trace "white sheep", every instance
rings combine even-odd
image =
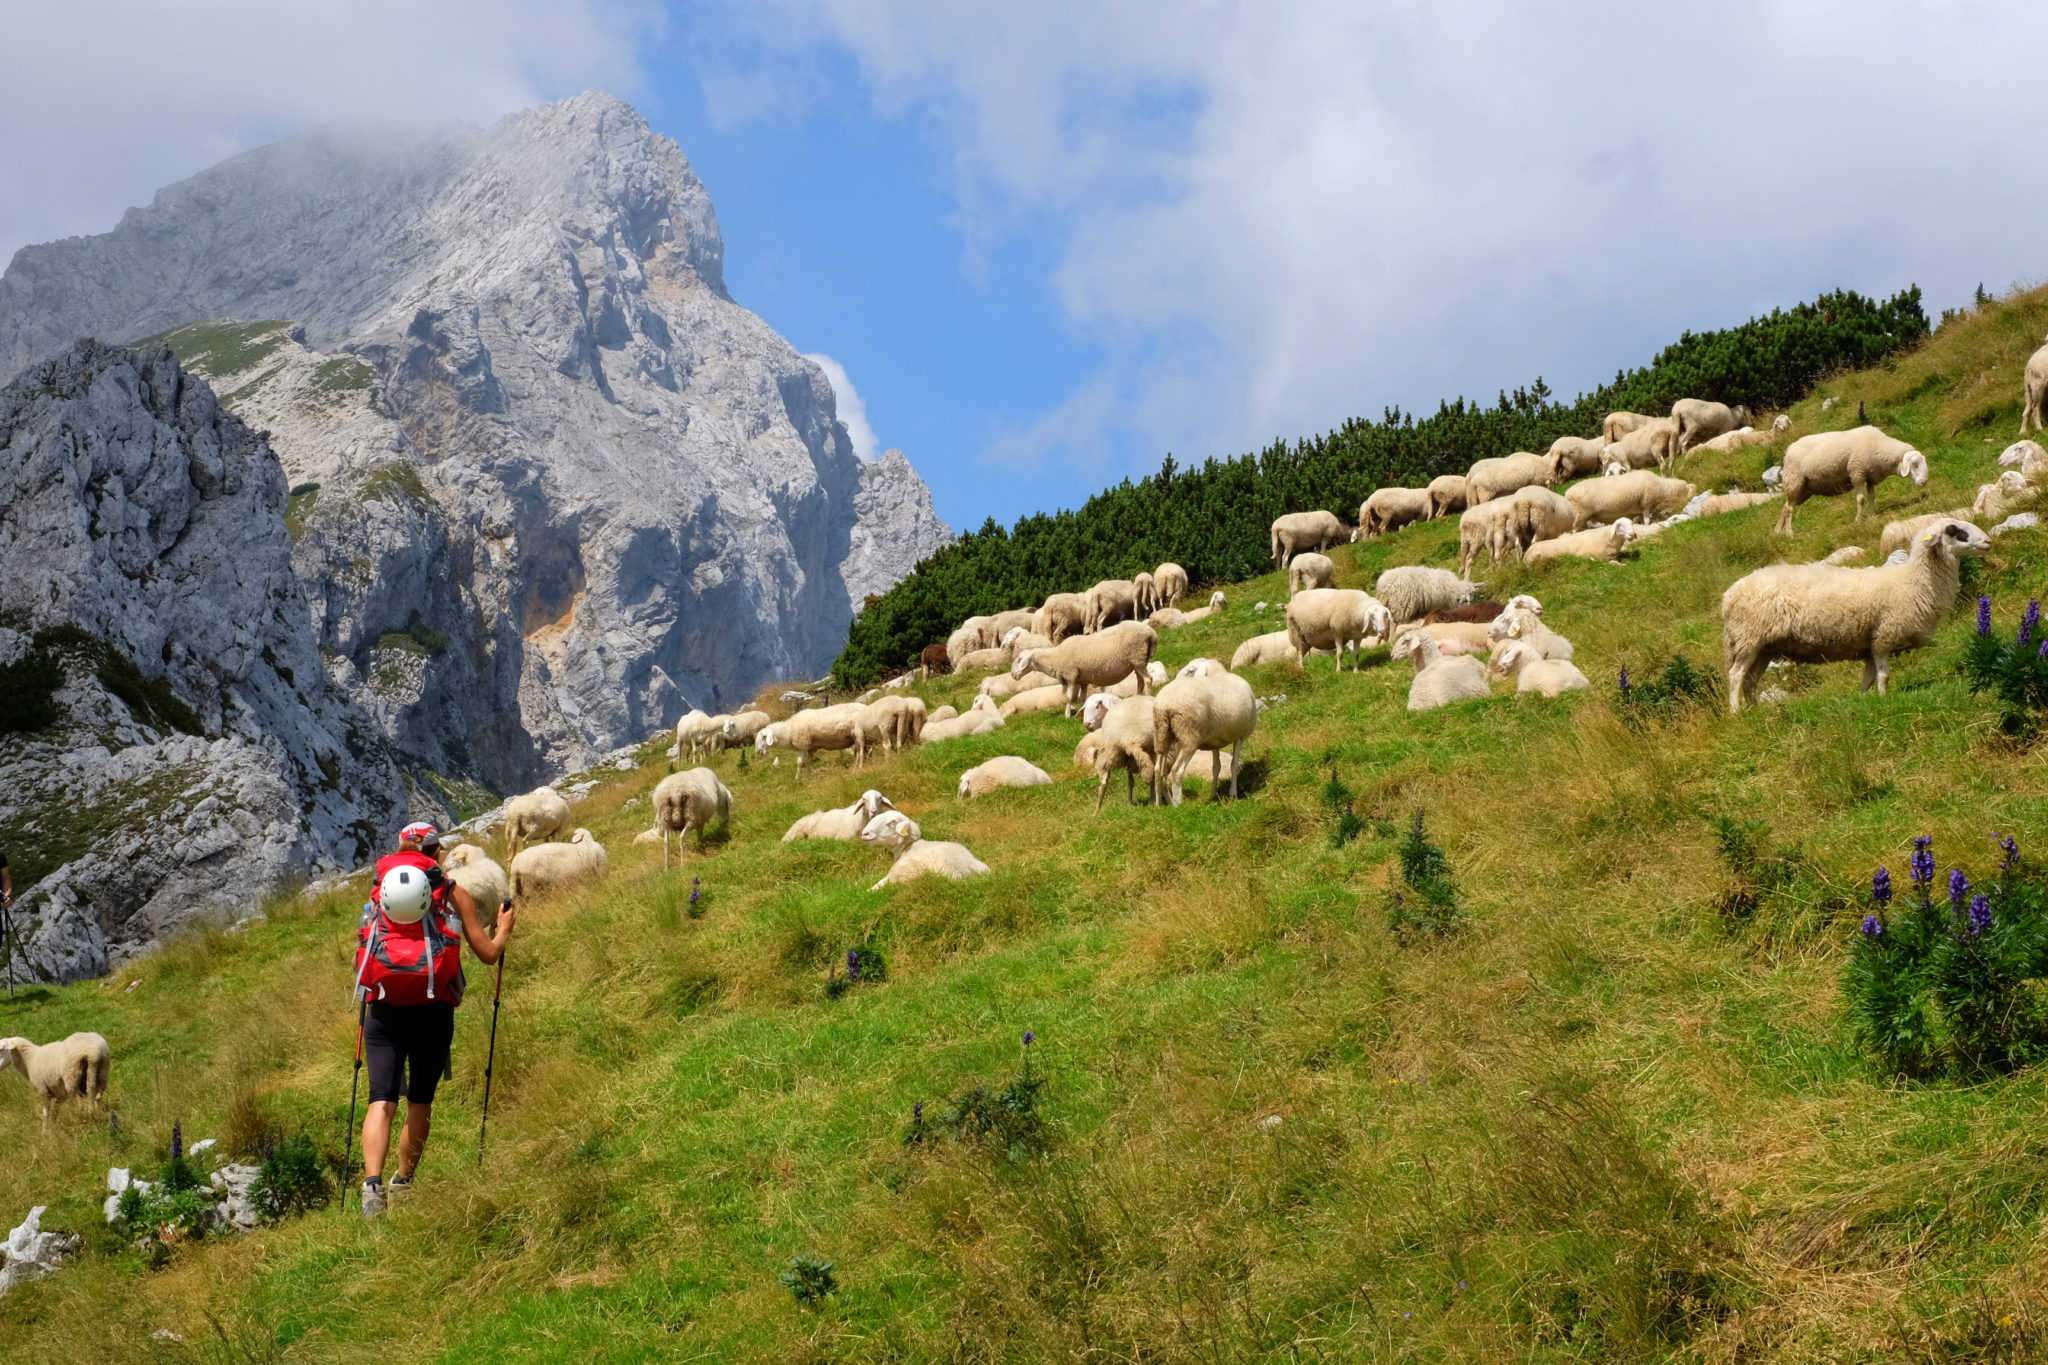
[[[715,821],[724,829],[730,829],[732,794],[709,768],[694,768],[665,776],[652,793],[652,805],[663,848],[664,868],[669,865],[669,838],[672,832],[677,835],[687,853],[687,836],[693,829],[697,833],[698,849],[701,854],[709,826]]]
[[[982,735],[1002,726],[1004,719],[997,704],[991,698],[977,697],[968,710],[955,716],[927,722],[922,735],[923,742],[928,745],[954,739]]]
[[[1535,692],[1547,697],[1555,697],[1566,691],[1589,689],[1591,680],[1569,660],[1544,658],[1536,648],[1525,641],[1513,640],[1506,644],[1493,661],[1493,670],[1496,676],[1517,678],[1517,692]]]
[[[1359,508],[1358,525],[1351,539],[1358,541],[1375,537],[1430,518],[1430,498],[1427,490],[1398,487],[1381,487],[1368,496]]]
[[[1730,453],[1752,447],[1775,444],[1791,428],[1790,416],[1780,413],[1767,429],[1757,430],[1746,426],[1716,437],[1701,444],[1696,449]]]
[[[1393,567],[1381,573],[1375,582],[1373,596],[1385,606],[1394,623],[1416,622],[1431,612],[1465,605],[1472,601],[1480,586],[1446,569],[1416,565]]]
[[[1574,478],[1597,473],[1602,466],[1602,455],[1608,442],[1602,437],[1586,438],[1563,435],[1554,441],[1545,456],[1551,466],[1550,483],[1554,485]]]
[[[0,1070],[13,1065],[41,1099],[41,1121],[46,1132],[51,1123],[55,1106],[75,1099],[84,1103],[90,1111],[97,1112],[103,1102],[110,1061],[110,1050],[106,1039],[95,1032],[77,1032],[53,1043],[38,1045],[23,1037],[0,1038]]]
[[[873,748],[878,744],[885,754],[910,747],[917,742],[927,718],[925,704],[920,698],[898,695],[878,697],[864,706],[859,719],[863,731],[864,749]]]
[[[1095,727],[1076,750],[1076,762],[1098,776],[1098,793],[1094,813],[1100,814],[1110,778],[1119,770],[1127,775],[1127,801],[1135,802],[1135,782],[1142,776],[1150,793],[1154,770],[1153,731],[1154,699],[1148,696],[1112,700],[1099,712]]]
[[[2016,468],[2029,479],[2034,479],[2048,473],[2048,451],[2034,440],[2022,439],[2011,444],[1999,455],[1998,464],[2001,468]]]
[[[761,729],[772,722],[772,717],[766,712],[749,709],[733,715],[727,719],[722,735],[723,745],[729,749],[752,747]],[[906,674],[900,680],[907,685],[910,675]]]
[[[1449,474],[1436,477],[1427,485],[1425,491],[1428,496],[1429,515],[1432,519],[1462,512],[1468,507],[1468,492],[1465,476],[1461,474]]]
[[[1531,486],[1516,491],[1509,500],[1511,509],[1503,531],[1517,556],[1538,540],[1552,539],[1570,532],[1575,528],[1576,510],[1567,498],[1545,487]]]
[[[509,883],[506,871],[479,846],[462,842],[443,854],[442,865],[449,879],[465,891],[477,907],[487,918],[494,915],[501,903],[508,897]]]
[[[797,755],[795,778],[800,782],[818,753],[852,749],[855,768],[863,766],[866,753],[866,732],[862,723],[865,708],[858,703],[843,703],[838,705],[799,712],[787,719],[763,728],[756,737],[756,751],[764,756],[774,749],[789,749]]]
[[[1493,643],[1489,635],[1489,623],[1479,622],[1446,621],[1425,624],[1413,627],[1429,634],[1444,655],[1487,655],[1492,651]]]
[[[1442,653],[1437,642],[1425,629],[1410,629],[1395,641],[1391,654],[1394,660],[1410,659],[1416,671],[1409,690],[1407,710],[1424,711],[1459,701],[1491,695],[1484,665],[1472,656],[1448,656]]]
[[[1745,426],[1750,420],[1749,410],[1743,405],[1731,406],[1706,400],[1686,398],[1673,403],[1670,415],[1675,427],[1674,455],[1681,455],[1709,440]]]
[[[1643,414],[1627,411],[1618,411],[1608,414],[1603,420],[1602,428],[1605,441],[1610,444],[1620,441],[1626,435],[1658,419]]]
[[[729,717],[708,715],[700,709],[692,709],[679,719],[675,727],[675,741],[679,752],[694,760],[702,749],[717,742],[722,733],[723,725]]]
[[[1023,626],[1010,628],[999,640],[999,646],[1010,651],[1013,655],[1020,650],[1032,648],[1048,648],[1054,643],[1049,637]]]
[[[1184,775],[1199,750],[1211,750],[1220,758],[1222,749],[1230,749],[1232,798],[1237,798],[1242,743],[1255,731],[1258,707],[1250,683],[1232,673],[1178,679],[1160,690],[1153,702],[1154,803],[1181,804]],[[1221,783],[1212,784],[1212,799],[1220,799]]]
[[[1482,459],[1472,465],[1466,475],[1468,509],[1476,508],[1494,499],[1509,495],[1523,487],[1551,483],[1553,472],[1549,460],[1544,456],[1528,452],[1517,452],[1507,456]]]
[[[1189,579],[1184,567],[1171,561],[1160,564],[1153,572],[1154,606],[1174,606],[1189,591]]]
[[[927,729],[932,722],[939,722],[952,719],[959,715],[958,709],[950,705],[942,705],[929,711],[927,722]]]
[[[2024,437],[2030,426],[2038,430],[2048,429],[2048,343],[2044,345],[2030,357],[2024,371],[2021,422],[2019,434]]]
[[[2006,470],[1994,482],[1979,486],[1972,504],[1970,520],[1981,525],[1994,523],[2038,497],[2040,490],[2032,485],[2025,474],[2017,470]]]
[[[570,827],[569,803],[550,787],[544,786],[514,798],[506,804],[502,826],[508,863],[527,845],[556,837]]]
[[[1783,494],[1779,492],[1750,492],[1732,491],[1727,493],[1712,495],[1696,500],[1698,506],[1688,503],[1696,517],[1719,515],[1775,501]]]
[[[999,646],[974,649],[962,655],[953,664],[954,671],[959,674],[999,671],[1008,667],[1014,658],[1010,651]]]
[[[1160,604],[1155,601],[1156,593],[1155,581],[1150,571],[1141,571],[1134,576],[1135,608],[1137,614],[1141,616],[1150,615]]]
[[[1084,595],[1088,605],[1086,630],[1090,633],[1100,632],[1110,626],[1134,617],[1136,610],[1135,584],[1130,580],[1103,580],[1091,587]]]
[[[1013,630],[1020,628],[1035,629],[1036,608],[1021,608],[999,612],[990,618],[986,631],[986,643],[998,644]]]
[[[985,761],[962,774],[957,785],[958,798],[965,800],[987,795],[1000,789],[1051,785],[1053,779],[1044,771],[1023,758],[1015,756],[999,756]]]
[[[1269,535],[1270,551],[1277,569],[1286,569],[1294,555],[1306,550],[1321,551],[1347,541],[1351,531],[1333,514],[1324,510],[1284,514],[1273,521]]]
[[[1310,552],[1296,556],[1288,570],[1288,584],[1290,596],[1301,591],[1312,588],[1327,588],[1335,586],[1336,566],[1329,557],[1319,553]]]
[[[975,616],[969,618],[947,638],[946,649],[949,664],[957,670],[960,659],[969,653],[984,648],[993,643],[993,639],[986,634],[986,629],[993,618],[986,616]]]
[[[1001,703],[1001,715],[1006,719],[1020,715],[1039,714],[1061,711],[1071,714],[1072,697],[1066,684],[1056,681],[1051,684],[1016,693]]]
[[[1325,649],[1333,651],[1335,671],[1342,671],[1345,652],[1350,651],[1354,672],[1362,666],[1362,652],[1368,641],[1383,641],[1391,632],[1393,619],[1386,606],[1370,595],[1355,589],[1310,589],[1290,599],[1285,608],[1289,644],[1298,657],[1305,659],[1312,650]]]
[[[1868,556],[1869,552],[1867,548],[1859,545],[1851,545],[1838,548],[1827,555],[1821,562],[1833,565],[1847,565],[1854,564]]]
[[[1635,470],[1618,476],[1585,481],[1573,486],[1565,495],[1575,512],[1575,529],[1584,529],[1596,523],[1610,523],[1626,515],[1639,526],[1658,521],[1684,507],[1697,492],[1696,486],[1680,480],[1662,477],[1649,470]]]
[[[1812,663],[1863,660],[1863,690],[1886,691],[1891,655],[1926,644],[1950,608],[1957,593],[1960,557],[1988,553],[1991,539],[1970,522],[1947,518],[1919,532],[1903,565],[1856,569],[1824,564],[1776,565],[1756,570],[1735,582],[1722,596],[1722,612],[1731,714],[1752,698],[1766,667],[1775,659]]]
[[[1608,446],[1602,455],[1603,465],[1624,464],[1633,469],[1664,468],[1675,458],[1676,425],[1670,418],[1658,418],[1632,431]]]
[[[1057,679],[1046,673],[1035,671],[1016,678],[1008,673],[996,674],[984,679],[978,686],[978,693],[998,701],[1021,692],[1057,683]]]
[[[1930,473],[1925,455],[1869,424],[1845,431],[1818,433],[1801,438],[1788,448],[1784,461],[1785,505],[1775,528],[1779,534],[1791,532],[1797,506],[1810,497],[1854,492],[1856,506],[1855,519],[1860,520],[1878,482],[1895,475],[1910,478],[1917,487],[1924,487]]]
[[[1157,650],[1157,633],[1147,624],[1126,622],[1111,630],[1070,639],[1047,650],[1024,650],[1012,664],[1013,675],[1020,676],[1035,669],[1050,674],[1067,687],[1067,715],[1082,702],[1089,687],[1103,687],[1143,670]],[[1138,690],[1146,691],[1150,682],[1141,679]]]
[[[1135,672],[1118,682],[1101,690],[1115,699],[1140,695],[1141,682],[1146,692],[1155,689],[1170,679],[1163,664],[1155,659],[1146,664],[1142,671]]]
[[[1494,500],[1469,507],[1461,516],[1459,532],[1459,576],[1469,575],[1474,561],[1482,550],[1489,553],[1489,563],[1498,563],[1509,541],[1508,530],[1514,509],[1505,499]]]
[[[1939,511],[1891,521],[1886,524],[1880,534],[1878,554],[1887,558],[1895,554],[1909,550],[1921,532],[1946,520],[1969,520],[1968,509],[1959,508],[1951,511]]]
[[[1545,658],[1571,660],[1574,652],[1571,642],[1553,630],[1541,619],[1540,608],[1534,611],[1518,604],[1519,598],[1513,600],[1488,626],[1489,639],[1498,642],[1521,640],[1531,645]]]
[[[1225,594],[1219,590],[1213,592],[1206,606],[1180,613],[1179,625],[1188,625],[1197,624],[1222,610],[1226,604]]]
[[[990,869],[962,845],[954,842],[923,840],[920,826],[899,811],[887,811],[875,817],[863,830],[860,837],[863,841],[892,849],[894,857],[889,872],[869,889],[873,891],[928,875],[936,875],[956,879],[989,873]]]
[[[791,825],[782,837],[784,842],[808,839],[822,839],[852,841],[859,839],[862,831],[875,816],[894,807],[890,799],[875,789],[870,789],[848,807],[814,812],[801,817]]]
[[[586,828],[577,828],[566,842],[545,843],[522,849],[510,862],[510,882],[512,899],[522,902],[543,891],[557,891],[584,881],[604,877],[609,871],[607,853]]]
[[[1059,593],[1048,596],[1034,617],[1033,632],[1043,636],[1055,644],[1086,629],[1088,609],[1086,598],[1080,593]],[[1155,595],[1158,590],[1158,582],[1155,574]]]
[[[1230,666],[1233,671],[1252,665],[1300,659],[1291,640],[1290,631],[1282,630],[1250,638],[1238,646],[1231,659]]]
[[[1629,518],[1622,517],[1609,526],[1569,533],[1533,543],[1524,552],[1524,562],[1532,564],[1568,557],[1614,561],[1636,536],[1636,528]]]
[[[1196,677],[1216,676],[1230,671],[1218,660],[1206,657],[1197,657],[1182,666],[1174,675],[1174,680]]]

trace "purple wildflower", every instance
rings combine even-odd
[[[914,1102],[913,1111],[913,1122],[922,1122],[922,1101]]]
[[[1619,690],[1623,701],[1629,700],[1631,689],[1631,684],[1628,670],[1624,665],[1619,674]]]
[[[693,905],[697,904],[699,900],[701,884],[701,878],[693,877],[692,882],[692,890],[689,899],[689,903]]]
[[[2048,638],[2044,638],[2041,646],[2037,651],[2037,658],[2048,658]]]
[[[1952,906],[1960,913],[1963,901],[1970,891],[1970,880],[1959,867],[1951,870],[1948,882],[1948,893]]]
[[[2017,642],[2023,646],[2032,641],[2039,625],[2041,610],[2039,601],[2031,598],[2023,618]]]
[[[1991,602],[1988,596],[1980,596],[1977,605],[1977,635],[1982,636],[1989,636],[1991,632]]]
[[[1921,890],[1924,899],[1926,890],[1932,883],[1935,871],[1934,859],[1931,853],[1931,836],[1918,836],[1913,840],[1915,850],[1910,859],[1910,878]]]
[[[1880,866],[1873,875],[1872,884],[1872,898],[1880,906],[1888,905],[1893,895],[1891,880],[1888,868]]]
[[[1865,937],[1873,940],[1881,937],[1884,931],[1883,924],[1877,915],[1871,914],[1865,917],[1862,923],[1862,931]]]
[[[174,1122],[171,1144],[171,1156],[173,1160],[182,1159],[184,1143],[183,1145],[181,1124],[178,1120]]]
[[[1023,1034],[1022,1041],[1024,1046],[1029,1047],[1035,1042],[1035,1032],[1027,1031]]]
[[[2001,835],[1994,832],[1994,840],[2002,851],[2000,866],[2001,871],[2011,871],[2017,868],[2020,860],[2019,850],[2016,841],[2009,836]]]
[[[1988,897],[1980,892],[1971,899],[1968,914],[1967,928],[1971,937],[1980,936],[1992,927],[1993,917]]]
[[[858,949],[848,949],[846,956],[849,977],[856,983],[860,980],[861,964],[861,956]]]

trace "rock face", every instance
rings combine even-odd
[[[64,981],[90,975],[197,914],[233,919],[249,913],[276,882],[297,873],[358,865],[413,811],[435,813],[435,802],[414,797],[373,721],[331,688],[291,563],[284,475],[273,452],[161,346],[143,352],[82,341],[26,371],[0,393],[0,714],[19,716],[26,699],[55,685],[50,722],[0,738],[0,831],[18,891],[16,975]]]
[[[107,234],[23,249],[0,281],[0,374],[84,336],[163,338],[253,426],[267,431],[290,481],[293,560],[327,670],[410,759],[445,776],[518,789],[669,725],[690,706],[731,710],[769,680],[822,673],[860,604],[951,538],[900,451],[867,465],[854,456],[824,374],[724,291],[722,242],[707,194],[679,150],[613,97],[590,93],[473,131],[325,130],[256,150],[166,190]]]

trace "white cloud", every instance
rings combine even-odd
[[[806,353],[805,358],[818,365],[824,372],[834,392],[838,417],[846,429],[855,454],[863,461],[872,462],[880,453],[880,447],[875,433],[868,421],[864,403],[843,366],[830,355],[822,353]]]
[[[1005,234],[1055,221],[1066,232],[1053,282],[1071,323],[1110,357],[1063,405],[997,443],[991,457],[1090,460],[1113,435],[1131,438],[1148,466],[1166,447],[1197,458],[1461,393],[1480,398],[1543,374],[1558,388],[1593,386],[1687,328],[1716,327],[1835,286],[1887,293],[1914,281],[1928,286],[1932,308],[2048,271],[2048,181],[2038,175],[2039,104],[2019,55],[2048,48],[2048,7],[2016,0],[1685,0],[1672,4],[1300,0],[1290,5],[1169,4],[1168,0],[1042,0],[1038,5],[962,6],[951,0],[784,0],[750,6],[766,50],[823,32],[855,55],[879,106],[936,132],[954,158],[969,263]]]
[[[638,79],[634,43],[661,22],[650,0],[358,0],[326,5],[279,4],[272,0],[98,0],[13,0],[0,7],[0,52],[7,54],[0,89],[0,266],[24,243],[108,229],[126,207],[148,201],[157,189],[242,150],[317,122],[365,115],[401,121],[485,118],[593,85],[629,91]]]

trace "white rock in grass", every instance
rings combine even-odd
[[[79,1249],[81,1239],[75,1234],[40,1231],[40,1219],[47,1206],[34,1206],[22,1224],[12,1229],[4,1243],[0,1243],[0,1296],[16,1286],[48,1275]]]

